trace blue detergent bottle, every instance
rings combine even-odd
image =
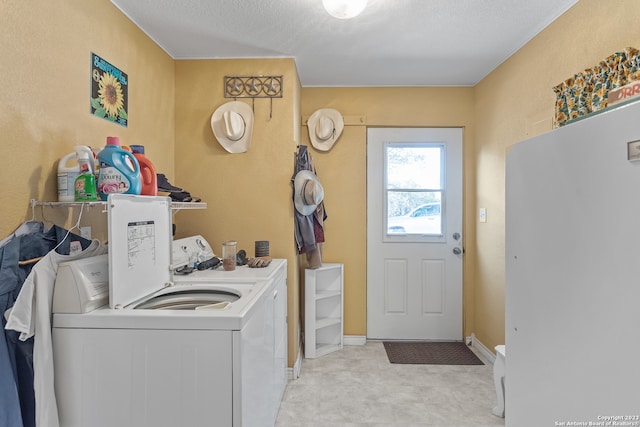
[[[117,137],[107,137],[107,145],[98,153],[99,172],[97,188],[101,200],[107,200],[108,195],[114,193],[130,194],[139,195],[142,187],[139,163],[132,153],[121,148],[119,138]]]

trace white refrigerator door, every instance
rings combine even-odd
[[[597,423],[616,420],[609,417],[626,416],[628,421],[640,423],[640,335],[640,163],[627,160],[628,141],[640,140],[640,103],[635,103],[585,119],[515,145],[507,155],[506,188],[506,425],[512,427],[530,427],[564,425],[569,422]]]

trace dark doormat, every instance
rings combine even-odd
[[[390,362],[398,364],[426,364],[449,365],[485,365],[464,342],[418,342],[384,341],[383,344]]]

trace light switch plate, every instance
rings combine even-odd
[[[480,208],[479,211],[479,221],[482,223],[486,223],[487,221],[487,215],[486,208]]]

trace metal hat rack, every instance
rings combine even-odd
[[[273,98],[282,98],[283,76],[224,76],[224,98],[251,98],[255,104],[255,98],[270,98],[270,110],[269,119],[272,119],[272,108]]]

